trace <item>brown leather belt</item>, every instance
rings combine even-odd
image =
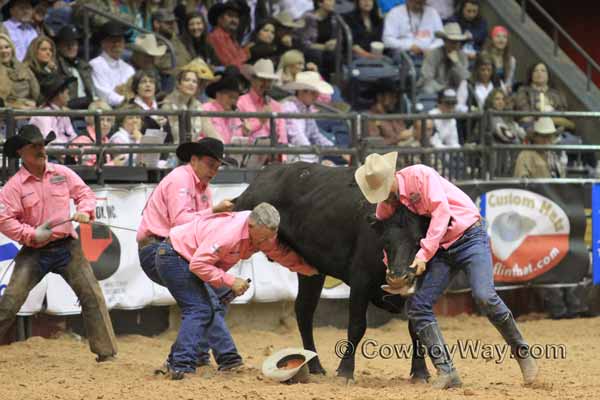
[[[138,244],[138,248],[141,249],[151,244],[156,243],[162,242],[165,238],[158,236],[154,235],[150,235],[150,236],[143,238]]]

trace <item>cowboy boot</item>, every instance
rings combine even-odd
[[[449,355],[446,344],[437,323],[433,322],[425,327],[418,332],[418,336],[420,340],[426,347],[430,357],[438,373],[437,377],[432,381],[432,386],[437,389],[444,389],[461,387],[462,383]]]
[[[529,347],[518,328],[514,319],[510,312],[501,322],[492,322],[505,340],[507,344],[511,346],[511,350],[518,363],[522,373],[525,385],[533,383],[538,373],[539,369],[536,362],[529,352]]]

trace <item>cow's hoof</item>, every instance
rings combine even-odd
[[[353,371],[349,371],[339,370],[337,372],[337,378],[340,380],[345,379],[346,381],[350,381],[354,382],[354,378]]]
[[[411,383],[415,384],[419,384],[428,383],[430,378],[430,373],[426,370],[422,370],[424,371],[411,371],[410,380]]]
[[[310,374],[317,374],[326,375],[326,371],[322,366],[317,358],[312,359],[314,360],[309,361],[308,365]],[[317,361],[315,362],[312,361]]]
[[[347,378],[348,377],[343,377],[338,375],[336,378],[337,383],[343,386],[352,386],[356,383],[353,377]]]

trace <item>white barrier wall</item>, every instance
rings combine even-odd
[[[174,301],[167,289],[154,283],[146,277],[139,264],[135,232],[119,228],[137,229],[146,200],[155,185],[141,185],[133,187],[93,187],[97,197],[97,221],[111,225],[110,231],[103,227],[90,228],[84,224],[80,233],[85,255],[90,261],[104,293],[109,309],[138,309],[151,305],[172,305]],[[297,275],[278,264],[269,262],[262,253],[258,253],[248,260],[240,262],[229,272],[241,277],[253,279],[250,289],[242,296],[235,299],[233,303],[270,302],[295,299],[297,292]],[[48,274],[32,291],[20,311],[19,315],[30,315],[41,311],[57,315],[79,314],[81,310],[76,296],[59,274]],[[0,234],[0,296],[5,289],[14,268],[12,258],[19,245]],[[223,199],[236,197],[244,191],[248,184],[234,184],[232,185],[211,185],[213,192],[213,200],[216,204]],[[328,279],[322,294],[322,298],[348,298],[350,287],[338,281],[332,281]],[[46,298],[46,309],[42,308]]]

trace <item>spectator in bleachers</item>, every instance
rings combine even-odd
[[[500,144],[519,144],[524,140],[526,133],[522,127],[511,117],[496,116],[492,116],[489,121],[489,126],[487,131],[490,133],[494,142]],[[508,107],[508,102],[509,100],[505,92],[500,87],[492,90],[486,99],[484,106],[484,111],[505,111]]]
[[[182,67],[176,75],[176,89],[166,97],[161,105],[161,109],[170,110],[179,110],[202,111],[202,104],[196,98],[199,86],[206,84],[201,82],[206,82],[214,79],[214,75],[206,63],[202,69],[190,68],[187,66]],[[183,133],[191,135],[191,141],[197,141],[201,135],[207,137],[220,138],[219,134],[214,128],[209,119],[204,117],[191,117],[191,126],[187,127]],[[180,135],[178,118],[175,116],[168,117],[174,144],[180,144]]]
[[[485,53],[480,53],[476,60],[473,71],[469,80],[462,81],[458,89],[458,102],[460,109],[466,111],[476,107],[479,110],[483,110],[486,99],[496,86],[496,82],[493,81],[495,74],[494,65],[492,59]]]
[[[240,19],[242,11],[239,5],[235,2],[231,0],[224,3],[219,3],[212,6],[209,11],[209,23],[215,28],[209,35],[208,40],[215,51],[221,65],[234,65],[239,68],[248,60],[249,56],[248,52],[242,48],[237,36],[240,28]]]
[[[289,50],[296,50],[301,49],[302,45],[301,41],[299,39],[298,30],[304,28],[305,24],[304,20],[293,21],[291,15],[286,12],[281,12],[274,17],[278,22],[276,29],[276,37],[275,41],[277,48],[277,55],[280,57]]]
[[[320,75],[316,72],[310,71],[305,71],[297,74],[295,81],[287,84],[282,88],[296,94],[282,102],[282,111],[286,113],[315,113],[319,112],[313,106],[319,95],[330,95],[334,92],[333,87],[321,79]],[[332,146],[335,144],[320,132],[316,119],[295,119],[291,118],[285,120],[288,139],[288,143],[292,146],[308,146],[312,145],[323,146]],[[301,161],[316,163],[320,160],[317,155],[304,154],[295,156],[288,156],[288,162]]]
[[[173,12],[177,18],[178,22],[179,32],[182,33],[186,31],[187,19],[189,15],[193,14],[202,16],[204,22],[208,21],[208,8],[211,2],[206,0],[177,0],[177,4],[174,8]],[[204,30],[209,31],[208,27],[205,22]]]
[[[468,59],[465,53],[461,49],[462,44],[471,36],[462,32],[460,26],[456,23],[448,23],[443,27],[443,31],[436,32],[435,36],[443,39],[443,46],[432,50],[426,53],[421,72],[421,76],[418,85],[423,93],[434,94],[447,87],[457,90],[461,83],[469,77],[470,73],[468,67]]]
[[[383,40],[385,47],[394,51],[402,51],[407,52],[415,58],[422,59],[424,53],[434,49],[443,45],[442,40],[435,37],[435,32],[442,31],[443,27],[442,21],[437,11],[430,7],[425,5],[425,0],[407,0],[405,4],[394,7],[386,16],[384,21]]]
[[[516,67],[516,58],[511,54],[509,35],[508,30],[502,26],[496,26],[490,31],[490,35],[484,45],[483,51],[492,57],[495,67],[495,78],[503,88],[507,94],[511,94],[512,92]]]
[[[456,14],[451,18],[449,22],[455,22],[459,24],[463,32],[469,32],[471,35],[471,40],[465,43],[462,50],[466,53],[470,60],[474,60],[481,51],[488,34],[488,25],[486,20],[481,14],[481,4],[480,0],[462,0]]]
[[[249,52],[248,64],[252,64],[262,58],[267,58],[272,60],[275,66],[279,59],[278,48],[276,42],[276,34],[279,24],[274,18],[266,18],[257,25],[250,37],[250,41],[246,46]]]
[[[40,35],[31,42],[23,62],[34,74],[40,84],[45,80],[48,79],[57,74],[56,49],[54,42],[49,37]]]
[[[381,58],[381,54],[371,52],[371,42],[381,42],[383,33],[383,19],[381,18],[378,6],[375,0],[355,0],[355,9],[350,13],[344,15],[345,20],[352,32],[353,47],[352,49],[355,56],[360,57],[374,59]]]
[[[2,8],[2,13],[4,20],[3,25],[12,41],[15,49],[15,56],[18,61],[23,61],[30,43],[39,35],[33,24],[33,9],[31,0],[9,0]]]
[[[69,91],[68,87],[74,80],[73,76],[68,78],[58,75],[52,75],[41,82],[41,105],[43,110],[54,110],[56,111],[65,110],[69,100]],[[74,139],[77,135],[68,116],[35,116],[30,119],[30,124],[37,126],[45,138],[51,132],[55,132],[56,138],[50,143],[67,143]]]
[[[74,25],[64,25],[57,33],[55,38],[57,50],[57,72],[68,77],[75,77],[76,79],[69,87],[69,94],[70,100],[68,106],[72,109],[87,109],[89,105],[93,100],[95,96],[94,87],[92,77],[92,69],[88,62],[78,56],[79,46],[80,33]]]
[[[290,50],[285,53],[281,57],[277,71],[278,78],[277,82],[280,86],[294,81],[297,73],[302,72],[305,68],[305,60],[304,55],[301,51],[297,50]]]
[[[15,48],[9,36],[0,33],[0,75],[7,78],[8,87],[2,87],[5,97],[4,99],[7,106],[17,109],[32,109],[36,107],[37,102],[40,92],[39,84],[35,76],[27,66],[17,60],[15,54]]]
[[[456,119],[453,118],[449,119],[433,119],[433,130],[431,134],[430,141],[431,145],[435,148],[455,148],[460,147],[460,143],[459,138]],[[442,114],[454,113],[457,102],[457,95],[455,90],[451,88],[447,88],[438,92],[438,104],[436,108],[430,110],[428,114],[432,116]]]
[[[93,116],[85,118],[86,124],[86,130],[71,141],[71,143],[79,145],[87,144],[91,145],[96,143],[96,133]],[[101,143],[106,145],[109,141],[108,136],[115,122],[115,118],[112,116],[100,116],[100,125]],[[88,107],[88,111],[112,111],[112,109],[104,100],[97,100],[91,102]],[[96,154],[87,154],[82,156],[81,165],[92,166],[96,164]],[[110,163],[110,156],[105,154],[105,165]],[[79,163],[78,157],[74,157],[74,163]],[[86,148],[86,146],[81,147]]]
[[[184,65],[190,62],[197,57],[201,58],[210,65],[218,65],[219,63],[215,51],[208,41],[208,35],[205,16],[197,11],[186,15],[183,30],[181,30],[180,39],[184,46],[180,52],[176,52],[177,61],[179,65]]]
[[[157,90],[159,83],[159,77],[151,71],[141,70],[135,73],[131,79],[130,89],[134,96],[127,103],[138,107],[139,109],[148,111],[153,110],[158,110],[158,105],[156,99]],[[165,139],[165,143],[172,143],[171,129],[167,118],[163,116],[151,115],[142,117],[142,126],[140,130],[143,136],[149,130],[165,131],[167,135]]]
[[[456,9],[454,0],[427,0],[427,5],[433,8],[437,11],[441,18],[444,23],[448,22],[448,21],[455,13],[455,9]]]
[[[203,109],[206,111],[222,112],[227,111],[235,111],[237,107],[236,105],[240,95],[245,92],[245,79],[235,66],[228,66],[223,73],[217,74],[220,78],[207,86],[206,91],[207,96],[213,100],[203,104]],[[245,127],[240,118],[234,117],[230,118],[212,117],[210,119],[215,129],[219,134],[224,144],[231,144],[234,138],[241,138],[247,136],[249,130]]]
[[[119,105],[125,100],[123,96],[115,92],[116,87],[126,82],[135,72],[132,66],[121,59],[125,45],[125,40],[126,28],[118,22],[109,21],[105,23],[95,37],[101,44],[102,52],[99,56],[91,60],[90,64],[92,68],[92,78],[96,92],[100,98],[104,100],[110,105],[114,107]]]
[[[553,86],[549,73],[548,67],[543,61],[532,65],[528,71],[527,76],[527,84],[520,87],[515,96],[515,110],[520,111],[536,111],[541,112],[564,111],[569,111],[568,103],[563,92]],[[554,123],[565,130],[572,132],[575,130],[575,123],[567,118],[558,117],[554,117]],[[532,125],[534,117],[523,117],[520,122],[528,126]]]
[[[514,176],[524,178],[561,178],[566,176],[566,161],[555,152],[551,151],[525,150],[520,152],[515,163]],[[527,137],[528,142],[537,145],[550,145],[555,143],[557,139],[557,130],[555,125],[551,118],[547,117],[542,117],[537,120],[534,125],[531,134]]]
[[[152,14],[152,31],[159,34],[171,42],[176,60],[176,67],[184,65],[186,60],[181,60],[177,58],[177,55],[187,52],[186,51],[185,45],[182,43],[177,34],[177,30],[176,19],[173,13],[165,9],[159,9]],[[169,74],[173,67],[172,62],[172,56],[170,51],[168,48],[165,54],[157,59],[155,63],[161,74]]]
[[[275,73],[272,61],[267,59],[260,59],[252,66],[246,66],[251,77],[251,87],[249,93],[239,97],[237,104],[238,110],[242,112],[282,112],[281,104],[270,97],[269,92],[273,82],[280,78]],[[257,138],[270,136],[270,122],[268,118],[247,118],[244,123],[248,127],[251,142],[254,142]],[[276,139],[278,143],[287,145],[288,141],[284,119],[279,118],[275,120]]]
[[[128,46],[132,50],[131,65],[136,71],[139,70],[150,71],[159,76],[159,71],[156,65],[157,60],[166,54],[167,47],[164,43],[159,43],[156,37],[157,36],[152,33],[138,35],[133,43]]]
[[[304,54],[307,60],[315,63],[328,81],[330,75],[334,70],[335,53],[334,52],[337,45],[336,33],[337,31],[337,21],[334,17],[335,0],[314,0],[314,11],[309,11],[304,14],[305,28],[298,30],[298,34],[302,42]]]
[[[116,118],[116,125],[118,129],[109,139],[109,144],[132,144],[139,143],[143,135],[141,131],[142,123],[141,117],[136,115],[129,115],[121,115]],[[131,165],[135,165],[136,155],[128,154],[114,154],[112,160],[113,164],[119,166],[128,165],[131,161]],[[137,111],[140,109],[134,105],[128,104],[119,108],[120,111]]]
[[[420,131],[407,127],[404,120],[399,119],[397,120],[369,120],[368,125],[368,137],[381,137],[385,145],[394,146],[405,146],[416,147],[420,145]],[[398,98],[398,92],[397,83],[387,79],[380,79],[371,86],[368,97],[373,98],[375,103],[370,107],[369,113],[375,115],[384,115],[397,112]]]

